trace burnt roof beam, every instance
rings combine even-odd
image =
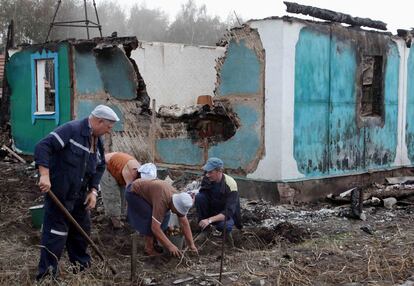
[[[354,17],[350,15],[326,9],[319,8],[311,6],[296,4],[298,3],[284,1],[284,3],[287,7],[286,11],[290,13],[300,14],[307,15],[328,21],[348,24],[354,26],[363,26],[377,29],[382,30],[387,30],[387,24],[381,21],[374,20],[367,18]]]

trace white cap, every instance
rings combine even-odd
[[[147,164],[143,164],[138,170],[138,171],[140,174],[141,179],[148,180],[156,179],[157,177],[157,170],[156,166],[152,163],[145,163]]]
[[[173,199],[173,204],[174,206],[181,215],[187,215],[187,214],[189,210],[192,206],[193,204],[193,200],[190,194],[184,192],[177,194],[173,194],[172,201]]]
[[[99,105],[95,107],[95,108],[91,113],[91,115],[95,116],[95,117],[112,121],[116,122],[120,120],[116,113],[109,107],[105,105]]]

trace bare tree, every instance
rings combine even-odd
[[[116,1],[106,1],[99,4],[98,8],[97,8],[100,20],[102,26],[103,36],[110,36],[113,32],[117,32],[117,36],[126,36],[128,35],[126,22],[127,18],[126,14],[123,11],[119,5]]]
[[[139,40],[150,41],[163,41],[166,39],[166,35],[168,27],[168,15],[162,11],[158,9],[149,9],[142,5],[135,4],[130,11],[130,16],[127,23],[128,31],[131,34],[137,36]]]
[[[235,16],[229,15],[226,22],[222,22],[218,16],[211,16],[207,14],[207,9],[205,5],[198,7],[193,0],[187,0],[171,25],[169,26],[168,15],[160,9],[149,9],[143,5],[134,5],[130,11],[124,12],[116,0],[107,0],[98,4],[98,12],[104,36],[108,36],[116,30],[118,36],[136,35],[140,40],[151,41],[166,41],[198,45],[214,45],[222,36],[226,29],[236,21]],[[15,27],[15,44],[26,43],[40,43],[44,41],[57,6],[58,0],[0,0],[0,44],[4,42],[8,25],[11,19],[14,19]],[[57,13],[56,21],[85,20],[84,0],[63,0]],[[76,27],[64,27],[54,26],[48,40],[55,40],[71,38],[86,39],[86,28]],[[96,22],[95,10],[92,5],[91,1],[87,1],[87,10],[89,19]],[[90,37],[98,37],[100,32],[96,29],[90,29]]]
[[[205,5],[202,5],[199,9],[193,0],[188,0],[182,7],[180,12],[178,13],[174,22],[170,25],[168,33],[168,41],[179,42],[189,44],[214,45],[225,32],[227,25],[221,22],[219,17],[217,16],[212,17],[207,14],[207,9]]]

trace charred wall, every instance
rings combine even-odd
[[[264,153],[263,139],[264,141],[264,51],[257,31],[246,26],[242,28],[233,30],[225,37],[226,47],[225,55],[218,59],[216,68],[217,74],[217,81],[214,99],[214,106],[212,110],[203,112],[194,117],[181,117],[179,122],[169,119],[162,122],[163,130],[156,142],[156,153],[158,162],[174,165],[184,165],[199,168],[208,157],[220,157],[225,163],[225,167],[235,173],[245,175],[255,170],[260,159]]]
[[[300,33],[296,48],[295,73],[295,96],[294,155],[299,171],[309,177],[322,175],[345,174],[362,171],[372,168],[385,168],[392,165],[396,157],[398,129],[398,109],[399,55],[397,46],[392,40],[389,34],[350,28],[335,24],[326,25],[308,24]]]
[[[137,45],[136,38],[121,38],[117,40],[98,43],[91,41],[76,43],[72,46],[73,51],[74,87],[75,92],[74,101],[74,114],[77,119],[87,116],[94,107],[100,104],[105,104],[113,108],[121,120],[115,124],[111,136],[106,138],[107,150],[128,152],[133,155],[139,160],[143,162],[151,161],[153,156],[152,147],[153,143],[151,132],[152,118],[148,112],[142,114],[143,109],[142,102],[138,96],[138,76],[131,61],[126,55],[122,46],[132,43],[135,48]]]

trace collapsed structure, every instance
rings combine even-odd
[[[272,17],[259,20],[251,20],[241,27],[233,28],[224,38],[222,47],[194,47],[176,44],[138,42],[136,38],[101,38],[80,41],[70,40],[26,47],[14,53],[7,65],[7,78],[11,91],[11,124],[15,147],[23,152],[31,153],[36,142],[57,126],[72,119],[85,117],[98,104],[107,104],[114,109],[122,120],[108,139],[108,150],[119,150],[133,154],[142,161],[154,160],[160,166],[198,171],[208,157],[214,156],[222,158],[228,173],[238,174],[243,196],[254,194],[276,201],[284,198],[306,200],[322,195],[325,187],[342,184],[338,192],[351,185],[366,182],[366,174],[376,171],[399,170],[413,165],[414,157],[414,61],[410,46],[410,32],[395,36],[387,32],[363,29],[356,25],[346,26],[340,23],[311,21],[288,17]],[[164,105],[157,114],[142,112],[145,104],[138,84],[140,80],[146,83],[146,92],[159,106]],[[194,106],[200,96],[213,96],[213,101],[203,105]],[[132,47],[131,55],[125,54],[125,47]],[[134,68],[133,61],[139,69]]]

